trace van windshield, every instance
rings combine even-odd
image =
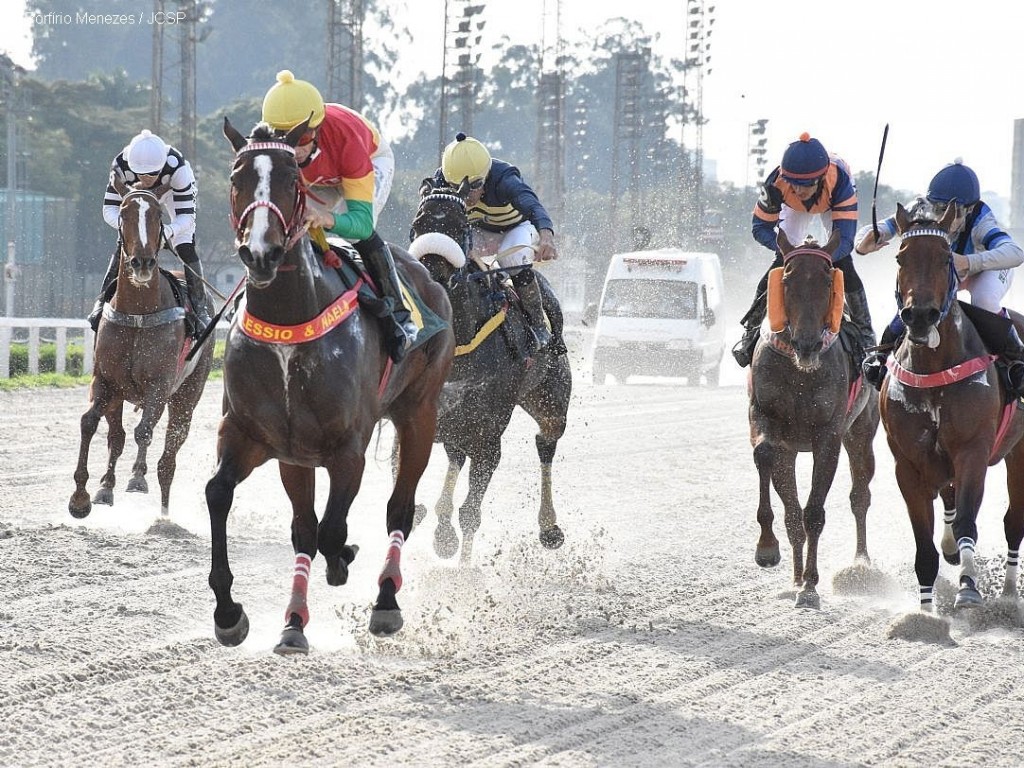
[[[696,319],[698,315],[698,291],[696,282],[673,280],[613,280],[608,282],[602,306],[600,311],[602,315],[613,317],[636,317],[662,319]]]

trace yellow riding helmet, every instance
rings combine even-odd
[[[461,132],[456,135],[455,140],[446,147],[443,153],[441,166],[443,176],[448,183],[457,186],[467,177],[470,183],[485,179],[491,167],[491,157],[485,146],[479,141]]]
[[[311,116],[309,127],[314,128],[323,121],[325,114],[324,101],[319,91],[311,83],[295,78],[291,71],[283,70],[276,75],[276,84],[269,89],[265,96],[262,107],[262,120],[278,131],[288,131]]]

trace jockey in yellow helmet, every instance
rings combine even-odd
[[[283,134],[308,119],[308,128],[295,150],[302,180],[310,193],[306,222],[351,242],[360,254],[390,309],[394,322],[388,350],[397,362],[416,341],[417,329],[403,300],[393,257],[388,246],[376,232],[376,221],[389,196],[394,176],[394,156],[390,146],[371,122],[358,112],[339,104],[325,103],[318,89],[310,83],[296,78],[290,70],[277,73],[276,83],[265,94],[261,116],[275,131]]]

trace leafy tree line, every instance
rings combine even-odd
[[[684,219],[693,202],[684,190],[691,157],[680,149],[677,137],[682,123],[694,119],[679,80],[682,63],[649,54],[640,88],[641,103],[637,138],[639,207],[632,211],[627,179],[613,183],[615,132],[616,53],[650,50],[652,39],[637,22],[613,18],[589,42],[566,51],[566,197],[559,229],[566,258],[586,259],[588,274],[602,276],[609,253],[631,247],[629,229],[637,223],[650,232],[650,247],[684,244]],[[21,148],[28,153],[26,187],[75,201],[75,242],[68,245],[82,271],[100,272],[105,266],[114,238],[99,214],[111,159],[138,130],[149,125],[152,26],[116,27],[83,24],[59,25],[33,24],[38,69],[20,80],[31,108],[19,118]],[[262,97],[279,69],[288,68],[319,85],[325,81],[323,48],[309,41],[325,40],[324,13],[317,4],[298,14],[287,4],[254,6],[242,0],[211,0],[203,4],[197,59],[198,120],[195,165],[200,187],[198,241],[203,257],[211,262],[234,258],[227,209],[231,148],[220,132],[224,115],[245,133],[258,121]],[[439,40],[415,40],[373,1],[369,0],[363,90],[367,116],[391,128],[398,169],[392,195],[379,224],[386,239],[405,244],[420,181],[437,167],[440,137],[437,107],[441,100],[441,77],[423,75],[401,90],[389,77],[399,45],[440,46]],[[472,131],[496,156],[518,165],[529,182],[538,172],[534,159],[538,128],[539,47],[504,41],[496,65],[475,75],[480,87]],[[704,206],[722,211],[725,240],[719,247],[729,264],[765,259],[751,247],[750,216],[757,192],[730,184],[705,184]],[[58,0],[28,0],[32,14],[89,12],[139,14],[139,6],[120,0]],[[885,186],[879,189],[879,211],[892,211],[897,194]],[[873,188],[873,173],[857,175],[861,191]],[[625,142],[620,139],[619,170],[626,175]],[[456,104],[448,121],[454,133],[461,121]],[[164,130],[164,138],[176,145],[176,130]],[[862,205],[862,220],[868,220],[870,204]],[[616,222],[609,221],[612,208],[619,212]]]

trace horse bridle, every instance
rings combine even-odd
[[[306,206],[306,192],[300,180],[295,184],[295,197],[291,219],[287,220],[278,205],[271,200],[256,199],[251,202],[238,217],[234,212],[234,204],[236,189],[232,186],[230,220],[235,233],[236,242],[240,240],[243,228],[249,216],[258,208],[267,208],[280,222],[285,233],[286,241],[284,249],[287,253],[306,232],[303,222]],[[295,157],[295,148],[284,142],[265,141],[250,143],[238,150],[235,156],[237,160],[245,154],[269,150],[281,150]]]
[[[942,239],[948,252],[948,279],[947,292],[940,313],[938,322],[942,321],[948,314],[956,298],[959,285],[959,279],[957,275],[952,252],[950,235],[945,230],[935,227],[924,227],[917,229],[910,229],[900,235],[902,241],[915,237],[928,236],[938,237]],[[899,311],[903,310],[905,305],[898,286],[895,295]]]

